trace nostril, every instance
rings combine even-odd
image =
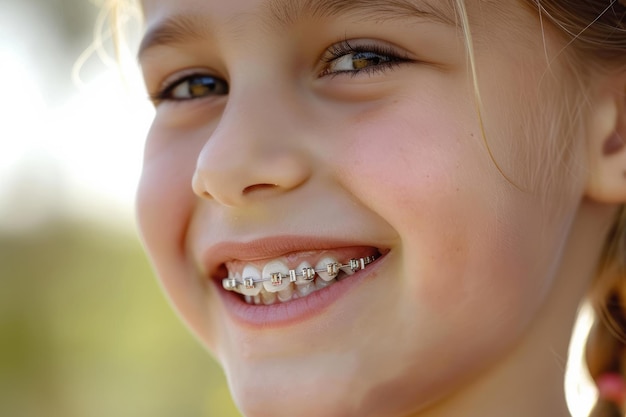
[[[269,190],[280,187],[276,184],[255,184],[245,188],[243,191],[243,195],[246,195],[253,192],[267,190]]]

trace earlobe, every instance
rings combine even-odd
[[[600,103],[596,106],[589,132],[588,156],[589,160],[589,168],[586,192],[587,197],[597,202],[609,204],[621,204],[626,203],[626,83],[621,83],[620,93],[607,94]]]

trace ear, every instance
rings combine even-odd
[[[610,88],[601,94],[598,102],[594,103],[592,118],[588,135],[588,148],[589,168],[586,192],[587,197],[597,202],[609,204],[621,204],[626,203],[626,74],[621,74],[621,76],[612,78]]]

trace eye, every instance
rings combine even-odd
[[[227,95],[229,91],[228,83],[224,80],[210,75],[202,74],[192,74],[184,76],[166,84],[160,92],[152,96],[152,100],[157,103],[164,101],[184,101],[203,98],[213,96],[220,96]]]
[[[326,64],[321,72],[320,77],[345,73],[353,75],[357,75],[364,72],[370,74],[377,72],[381,72],[407,62],[414,62],[406,54],[401,52],[390,46],[385,44],[371,43],[363,44],[351,42],[346,40],[334,45],[327,51],[322,59]]]

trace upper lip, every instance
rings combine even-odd
[[[256,261],[266,259],[274,259],[291,253],[311,251],[320,251],[352,247],[368,247],[380,249],[370,243],[314,237],[298,236],[276,236],[244,242],[221,242],[207,248],[202,254],[201,263],[208,276],[216,280],[226,278],[224,271],[224,264],[229,261]]]

